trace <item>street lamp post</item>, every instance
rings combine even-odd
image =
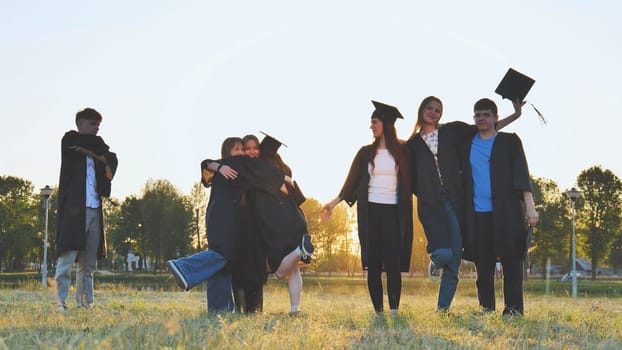
[[[54,190],[47,185],[44,188],[40,189],[40,195],[44,198],[45,218],[45,229],[43,249],[43,255],[42,268],[41,266],[42,272],[42,285],[44,288],[47,287],[47,256],[48,234],[48,222],[49,202],[49,198]]]
[[[572,297],[576,299],[577,293],[577,289],[576,266],[576,235],[575,212],[575,205],[577,198],[581,195],[580,191],[573,187],[566,192],[567,197],[571,200],[572,212],[572,273]]]
[[[201,242],[200,238],[199,219],[199,208],[195,208],[195,214],[196,212],[195,221],[195,225],[197,237],[198,245],[198,251],[201,251]]]

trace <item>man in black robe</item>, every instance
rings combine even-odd
[[[118,161],[115,153],[111,152],[102,138],[97,135],[102,118],[99,112],[91,108],[86,108],[76,114],[77,131],[71,130],[64,135],[61,142],[62,159],[58,193],[58,204],[56,238],[58,257],[55,278],[57,285],[56,293],[59,311],[64,313],[67,308],[65,302],[71,282],[71,272],[74,261],[78,263],[76,279],[76,302],[78,307],[90,308],[93,304],[93,273],[96,268],[97,257],[106,257],[106,240],[103,221],[102,197],[109,197],[111,189],[111,181],[116,171]]]
[[[522,281],[527,225],[533,226],[537,223],[538,215],[535,210],[527,163],[521,141],[516,134],[503,133],[495,131],[495,124],[498,119],[496,103],[489,99],[480,99],[474,106],[474,118],[478,132],[464,147],[462,154],[466,195],[466,227],[463,258],[474,262],[477,269],[477,286],[479,302],[484,311],[495,311],[494,275],[496,262],[500,261],[503,267],[503,285],[505,306],[503,314],[523,314],[524,310]]]

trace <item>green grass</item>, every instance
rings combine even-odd
[[[482,314],[478,312],[474,280],[462,279],[450,315],[435,313],[437,284],[422,278],[405,278],[399,318],[374,316],[364,278],[322,278],[306,277],[300,315],[288,316],[289,304],[285,282],[271,279],[265,289],[264,313],[250,316],[233,314],[217,315],[206,313],[205,290],[198,289],[188,293],[155,289],[138,291],[127,286],[127,281],[118,286],[100,276],[96,293],[96,308],[89,310],[71,308],[65,315],[55,312],[52,290],[41,290],[37,280],[26,280],[16,289],[0,289],[0,349],[200,349],[204,348],[283,349],[393,349],[397,348],[428,349],[519,349],[530,348],[553,349],[622,349],[622,301],[618,298],[591,295],[613,291],[619,296],[620,282],[581,282],[577,300],[564,296],[568,283],[551,283],[552,296],[544,296],[544,281],[530,281],[526,289],[526,314],[523,318],[502,317],[500,313]],[[497,305],[503,305],[502,296],[498,294]],[[165,286],[172,282],[161,276]],[[74,300],[68,300],[70,308]]]

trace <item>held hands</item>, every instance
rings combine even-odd
[[[322,222],[324,222],[328,220],[332,214],[334,208],[341,200],[341,198],[337,197],[325,205],[323,207],[321,211],[321,218]]]

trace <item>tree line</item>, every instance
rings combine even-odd
[[[99,269],[129,269],[127,257],[130,252],[140,258],[136,268],[155,272],[163,268],[166,260],[191,254],[207,247],[209,233],[205,231],[205,218],[208,194],[198,182],[186,196],[167,180],[148,180],[140,195],[130,195],[123,200],[109,199],[104,201],[105,220],[108,236],[108,257],[99,262]],[[592,265],[592,278],[596,278],[599,267],[609,266],[616,274],[622,266],[622,181],[612,172],[599,166],[594,166],[581,172],[576,182],[582,193],[576,203],[577,256],[587,258]],[[42,262],[45,213],[41,197],[29,180],[11,176],[0,176],[0,272],[37,270]],[[356,227],[355,208],[349,208],[344,204],[337,206],[330,220],[324,223],[320,220],[322,203],[310,197],[301,207],[307,219],[309,231],[317,248],[311,270],[330,274],[334,272],[353,274],[361,271],[359,246]],[[568,198],[553,180],[542,178],[532,178],[534,197],[540,217],[529,254],[530,265],[544,267],[548,261],[567,270],[571,264],[571,211]],[[411,271],[423,271],[428,263],[425,236],[414,211],[415,222]],[[55,250],[56,198],[54,192],[50,198],[48,237],[48,267],[53,269],[57,255]]]

